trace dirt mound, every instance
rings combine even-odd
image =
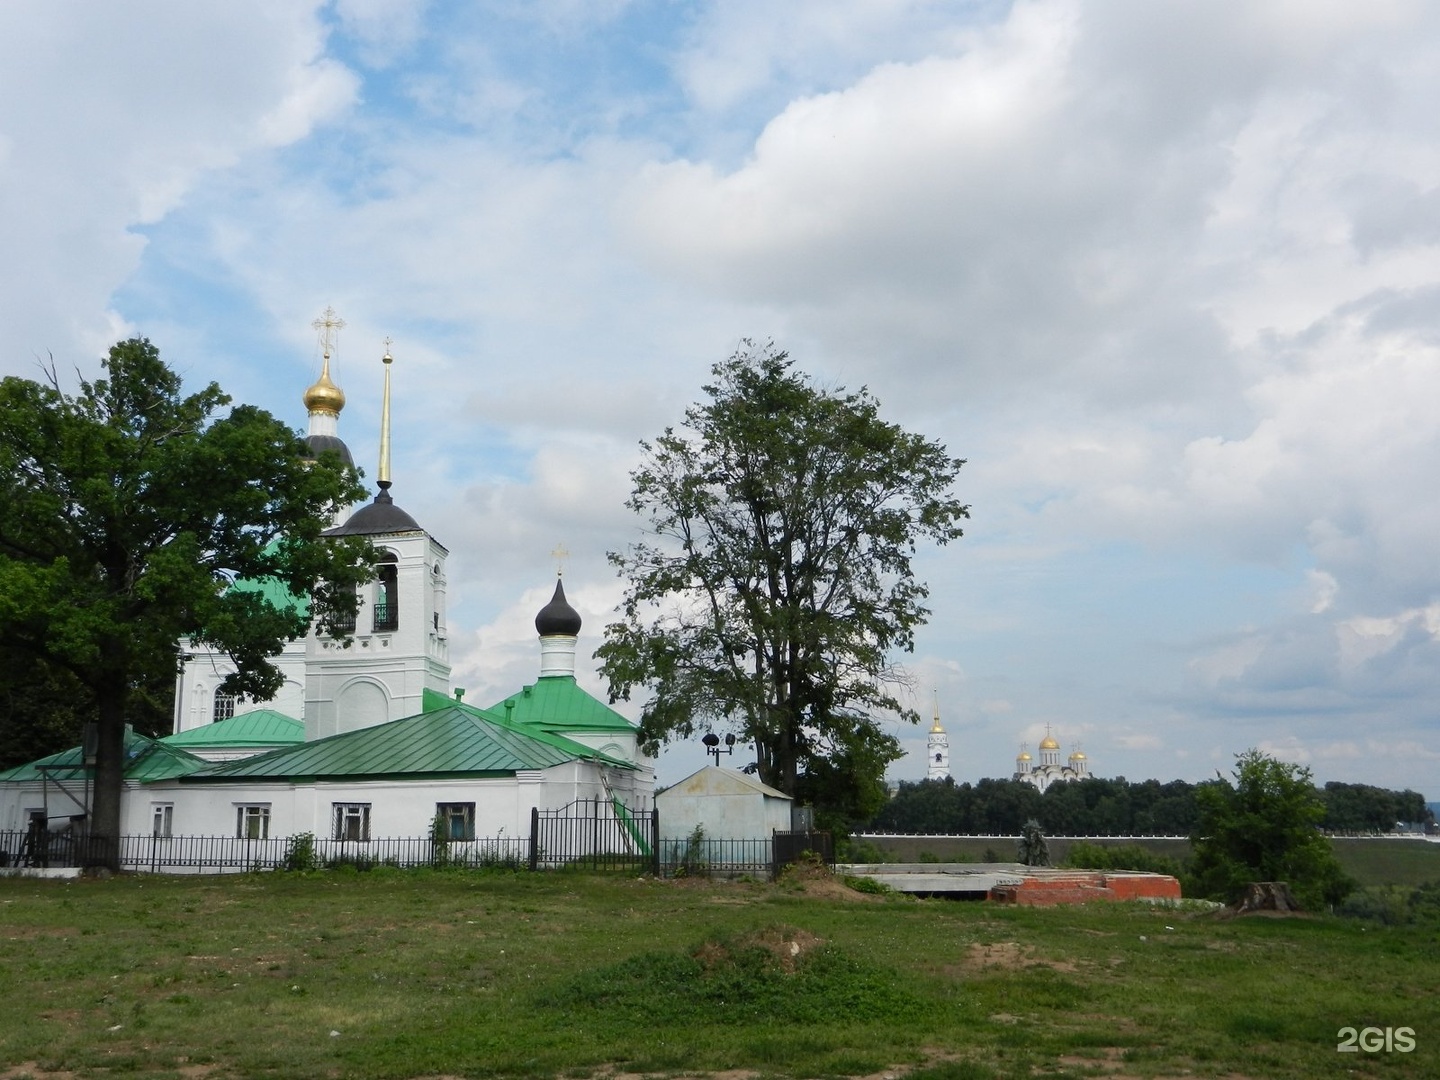
[[[724,942],[708,941],[693,954],[705,970],[711,971],[732,963],[736,954],[751,949],[760,949],[770,954],[775,964],[781,970],[793,974],[799,962],[805,955],[824,944],[824,939],[805,930],[786,926],[774,926],[742,935]]]

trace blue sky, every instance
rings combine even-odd
[[[349,397],[340,431],[373,476],[384,337],[395,340],[395,497],[450,547],[455,682],[487,701],[535,675],[532,616],[548,596],[557,542],[572,551],[566,577],[592,649],[621,591],[603,556],[640,535],[623,503],[640,441],[674,422],[741,338],[774,339],[820,382],[870,387],[890,418],[940,440],[968,462],[957,490],[973,507],[966,538],[918,558],[935,614],[902,664],[922,713],[937,691],[959,779],[1004,774],[1049,725],[1102,775],[1202,779],[1255,745],[1333,778],[1436,791],[1440,692],[1440,259],[1440,8],[1421,2],[948,3],[888,0],[699,3],[572,0],[457,3],[362,0],[211,5],[137,0],[122,7],[21,2],[0,6],[0,195],[2,373],[32,375],[41,356],[90,375],[114,339],[143,333],[177,369],[304,426],[300,394],[319,372],[313,320],[330,304],[347,320],[334,373]],[[894,777],[922,775],[923,731],[896,727],[910,750]],[[701,763],[699,747],[676,747],[661,764],[663,780]]]

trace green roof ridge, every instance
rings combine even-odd
[[[514,702],[513,714],[515,721],[556,731],[596,732],[615,731],[634,733],[636,725],[578,685],[574,676],[543,676],[534,683],[524,686],[519,693],[508,695],[488,708],[487,712],[505,711],[506,702]]]
[[[299,721],[275,710],[262,708],[239,714],[225,720],[201,726],[163,737],[160,741],[171,746],[237,747],[300,743],[304,741],[304,725]]]

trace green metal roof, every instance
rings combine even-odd
[[[634,733],[637,727],[623,716],[579,687],[573,676],[547,676],[492,705],[485,711],[493,715],[508,715],[516,722],[554,732],[615,732]]]
[[[257,593],[272,606],[280,610],[296,609],[305,614],[310,610],[308,597],[296,595],[288,590],[284,583],[273,577],[255,579],[236,578],[230,587],[237,592]]]
[[[208,766],[186,777],[191,782],[369,780],[432,777],[503,776],[522,770],[542,769],[578,759],[589,759],[620,767],[632,767],[563,737],[540,731],[527,732],[472,707],[450,702],[448,706],[407,718],[274,751],[238,761]]]
[[[304,739],[304,725],[299,721],[271,709],[257,709],[223,720],[164,737],[160,741],[169,746],[218,748],[233,747],[274,746],[303,743]]]
[[[141,782],[174,778],[203,767],[207,763],[182,749],[165,745],[161,742],[127,729],[124,744],[125,765],[123,779]],[[93,766],[84,765],[83,747],[76,747],[0,773],[0,782],[38,781],[47,776],[62,780],[93,774]]]

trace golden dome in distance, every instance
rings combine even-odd
[[[1083,752],[1076,750],[1069,755],[1069,760],[1074,761],[1082,761],[1087,759]]]
[[[1022,751],[1017,757],[1017,761],[1027,761],[1032,760],[1032,756],[1026,751]]]
[[[1051,735],[1047,734],[1046,738],[1039,743],[1040,750],[1056,750],[1060,749],[1060,744]]]

